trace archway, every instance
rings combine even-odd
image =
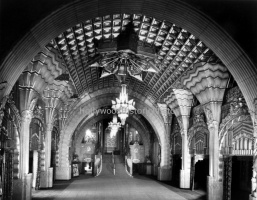
[[[92,110],[100,108],[104,106],[109,106],[111,101],[117,94],[108,93],[110,94],[95,96],[87,101],[83,99],[82,103],[78,103],[72,112],[67,120],[67,123],[61,136],[60,147],[59,168],[68,168],[68,148],[71,138],[72,134],[78,125],[80,121],[84,118],[88,118],[88,119],[92,117]],[[136,97],[130,96],[136,101],[137,109],[146,110],[146,112],[142,114],[153,126],[153,128],[160,142],[162,150],[161,159],[161,167],[169,166],[169,162],[168,141],[166,138],[167,134],[161,117],[159,113],[147,104],[143,102]],[[83,112],[80,112],[82,107]],[[97,92],[100,93],[102,92]]]
[[[220,131],[220,137],[220,151],[223,156],[224,164],[223,180],[224,186],[224,199],[248,199],[250,191],[251,185],[252,170],[253,160],[252,161],[253,151],[252,147],[253,141],[253,130],[251,116],[244,113],[240,113],[237,115],[228,115],[228,117],[223,120],[223,125]]]
[[[64,6],[41,21],[36,25],[25,35],[4,60],[1,66],[1,80],[8,82],[5,91],[1,96],[8,94],[24,68],[33,58],[37,52],[44,48],[44,45],[59,34],[75,24],[93,17],[102,16],[109,14],[122,13],[125,11],[132,13],[140,13],[162,19],[177,24],[192,33],[210,47],[211,50],[219,57],[229,70],[237,82],[246,99],[248,106],[253,110],[252,101],[256,96],[257,90],[255,78],[257,73],[253,64],[247,56],[231,37],[214,22],[202,13],[182,2],[167,2],[163,0],[158,2],[158,7],[150,1],[147,5],[141,1],[135,6],[134,2],[120,3],[119,7],[115,4],[102,2],[88,1],[77,1]],[[241,65],[248,69],[241,71]],[[42,34],[45,30],[49,30],[47,34]],[[180,14],[182,13],[187,13],[186,16]]]
[[[92,125],[99,121],[104,120],[102,119],[107,119],[112,120],[111,115],[101,115],[99,116],[90,118],[90,119],[83,121],[83,126],[78,127],[75,132],[77,133],[75,137],[76,142],[75,140],[76,152],[80,151],[78,150],[80,142],[81,144],[82,139],[84,136],[85,132],[88,128],[92,127]],[[138,130],[143,141],[143,142],[145,149],[145,155],[149,155],[150,143],[149,135],[147,135],[147,127],[144,126],[141,121],[137,121],[134,117],[129,117],[126,121],[127,124],[132,125]]]

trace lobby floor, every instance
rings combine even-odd
[[[149,199],[158,200],[203,200],[206,198],[203,192],[192,191],[180,189],[173,187],[168,184],[154,180],[153,178],[144,176],[137,175],[132,178],[127,175],[123,174],[124,175],[119,174],[113,175],[104,173],[106,174],[101,174],[97,177],[93,177],[89,175],[82,175],[69,181],[56,181],[53,188],[43,190],[33,191],[33,200],[45,199],[48,200],[83,200],[87,199],[92,200],[151,200]]]

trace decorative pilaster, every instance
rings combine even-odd
[[[20,135],[20,168],[19,172],[21,172],[15,175],[17,175],[19,179],[15,179],[14,182],[14,198],[20,199],[22,200],[27,199],[31,199],[31,174],[29,174],[29,143],[30,123],[33,116],[33,111],[38,100],[37,95],[33,88],[32,88],[24,82],[23,82],[19,84],[20,96],[20,112],[21,116]],[[14,166],[18,166],[17,159],[16,162]],[[17,157],[17,152],[16,152],[14,156]]]
[[[32,111],[30,110],[23,110],[21,114],[21,135],[20,139],[21,145],[21,176],[25,174],[28,174],[29,170],[29,132],[30,124],[32,117]]]
[[[219,64],[201,63],[197,63],[198,66],[188,72],[187,75],[182,78],[182,83],[195,94],[200,103],[204,107],[204,111],[207,119],[208,128],[210,133],[209,140],[209,165],[208,190],[208,200],[222,200],[223,192],[222,181],[219,176],[219,139],[218,130],[220,121],[221,111],[221,107],[225,90],[229,76],[226,67]]]
[[[50,169],[51,159],[51,152],[52,134],[53,126],[56,115],[55,107],[56,105],[53,107],[48,104],[45,109],[46,113],[46,123],[45,140],[45,144],[44,151],[45,159],[44,168],[41,172],[40,179],[40,187],[43,188],[47,188],[52,187],[53,174],[49,174],[52,172],[52,169]]]
[[[180,187],[183,188],[190,188],[190,170],[191,162],[189,152],[188,141],[188,137],[189,119],[193,98],[193,96],[191,92],[185,90],[179,89],[173,89],[173,92],[165,98],[163,99],[166,103],[174,113],[176,116],[179,123],[182,137],[182,168],[180,172]]]
[[[57,180],[69,180],[71,178],[69,174],[70,168],[65,166],[64,168],[60,162],[59,164],[59,160],[60,150],[58,147],[58,150],[56,154],[56,174],[54,175]],[[60,133],[60,137],[63,137],[64,129],[66,124],[69,108],[68,110],[68,105],[64,105],[60,108],[59,113],[59,123]],[[66,168],[66,172],[65,170]]]
[[[19,163],[20,161],[20,145],[19,136],[17,128],[17,127],[14,123],[14,143],[15,141],[14,148],[13,165],[13,177],[14,179],[18,179],[20,175]]]
[[[168,146],[165,152],[161,152],[167,155],[165,156],[171,158],[171,146],[170,142],[171,126],[171,118],[170,113],[171,113],[167,105],[168,104],[164,104],[158,103],[159,111],[163,118],[165,128],[165,132],[166,138],[168,142]],[[170,158],[168,165],[164,167],[159,167],[158,170],[158,180],[167,181],[171,180],[171,170],[172,172],[171,165],[171,160]]]
[[[63,91],[55,85],[50,85],[45,88],[44,92],[45,110],[46,127],[45,134],[45,161],[44,166],[45,164],[44,170],[41,171],[40,180],[40,187],[43,188],[47,188],[52,187],[53,179],[53,171],[50,165],[51,163],[51,156],[52,132],[55,120],[57,120],[57,114],[58,116],[57,108],[60,105],[61,101],[60,101]]]

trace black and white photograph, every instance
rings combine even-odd
[[[0,0],[0,200],[253,200],[257,200],[257,0]]]

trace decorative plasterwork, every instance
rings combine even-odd
[[[186,90],[180,89],[173,89],[171,93],[164,98],[164,101],[170,108],[174,112],[177,117],[182,116],[189,116],[190,114],[191,107],[192,105],[193,97],[192,93]]]
[[[41,106],[37,105],[36,105],[33,111],[33,118],[35,118],[40,119],[43,123],[44,121],[44,114],[45,114],[44,110]]]
[[[1,127],[3,116],[4,118],[4,109],[7,101],[9,97],[10,96],[6,96],[2,98],[0,104],[1,102],[0,107],[0,125]]]
[[[169,121],[171,117],[171,111],[168,107],[167,104],[165,104],[157,103],[157,105],[162,116],[164,120],[164,123],[169,124],[167,123],[172,123]]]
[[[227,85],[228,77],[229,79],[229,74],[226,67],[220,64],[201,63],[197,63],[193,69],[189,71],[188,72],[183,78],[182,76],[182,82],[197,98],[202,105],[205,105],[206,103],[213,102],[222,102],[225,89]]]
[[[28,88],[32,89],[37,93],[42,95],[47,88],[51,88],[58,92],[55,93],[63,92],[58,96],[64,101],[69,101],[69,98],[73,96],[75,92],[74,86],[71,82],[65,81],[59,81],[54,79],[65,72],[65,67],[61,62],[61,60],[57,57],[56,50],[52,50],[44,49],[44,51],[37,54],[34,58],[27,66],[21,75],[19,79],[19,87],[24,89]]]
[[[142,81],[142,72],[156,72],[160,70],[156,66],[159,62],[156,56],[156,50],[155,45],[146,45],[142,42],[143,41],[139,42],[139,38],[137,34],[134,29],[134,26],[132,22],[129,22],[124,28],[118,36],[118,37],[112,40],[104,40],[97,42],[97,50],[99,54],[98,61],[88,66],[95,67],[102,67],[103,70],[100,78],[115,74],[119,80],[121,78],[121,83],[125,83],[126,77],[129,75]]]
[[[228,133],[228,130],[237,124],[244,121],[251,121],[251,118],[249,114],[245,113],[246,114],[240,113],[242,114],[234,115],[229,115],[224,119],[222,121],[219,128],[219,147],[221,148],[225,135]]]
[[[190,149],[190,150],[192,154],[192,148],[196,148],[192,146],[192,139],[194,136],[194,145],[198,143],[200,141],[204,144],[204,148],[207,148],[208,146],[208,141],[209,131],[207,125],[204,121],[204,117],[203,114],[196,114],[193,119],[193,126],[189,129],[188,134],[188,145]],[[201,152],[204,153],[208,153],[206,152]]]
[[[164,98],[164,101],[170,108],[174,113],[176,116],[181,129],[181,133],[182,132],[185,130],[186,132],[189,126],[189,117],[191,109],[193,98],[193,97],[192,93],[186,90],[180,89],[173,89],[173,92],[168,95],[168,96]]]
[[[111,87],[119,84],[115,77],[111,76],[100,79],[100,73],[98,69],[89,67],[89,65],[95,62],[95,58],[99,55],[99,50],[97,46],[100,42],[110,42],[115,41],[120,34],[131,21],[139,40],[137,45],[147,47],[155,46],[157,50],[156,61],[159,71],[157,74],[147,73],[143,82],[141,82],[131,77],[126,78],[126,83],[130,89],[135,90],[144,96],[148,96],[154,102],[158,102],[169,88],[183,87],[179,80],[184,73],[189,69],[194,68],[194,64],[200,62],[220,62],[210,49],[192,34],[174,24],[139,14],[114,14],[87,20],[70,28],[49,43],[46,47],[54,48],[60,53],[67,68],[67,72],[71,77],[80,96],[84,91],[91,92],[103,88]]]

